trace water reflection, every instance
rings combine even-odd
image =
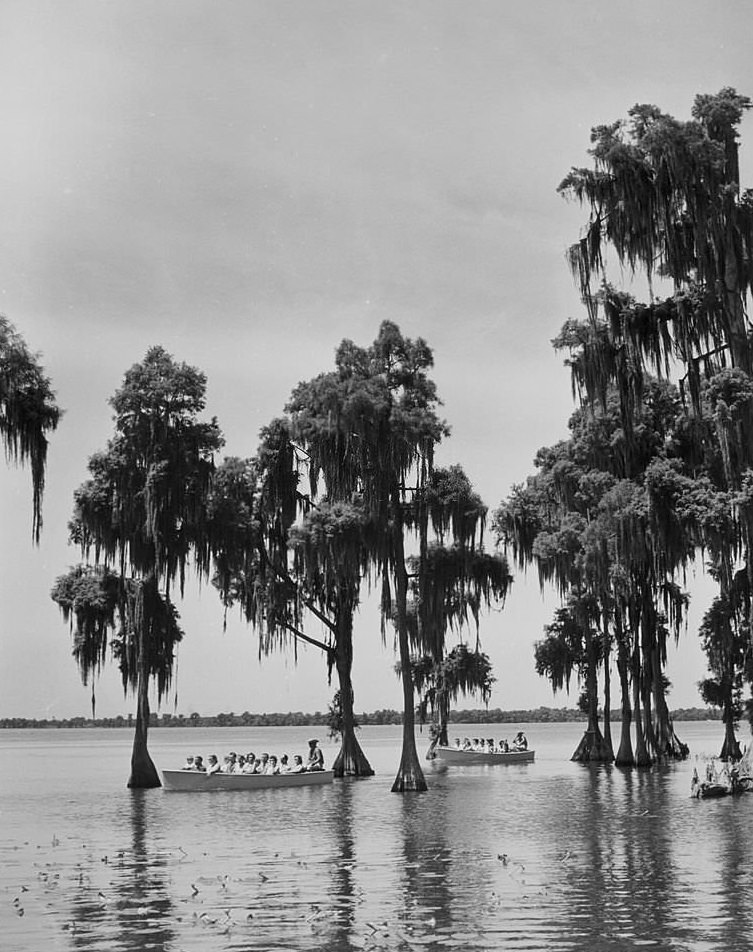
[[[428,794],[400,796],[389,793],[390,776],[348,781],[325,787],[235,794],[169,795],[161,791],[126,791],[109,779],[95,756],[89,775],[77,760],[78,775],[70,781],[70,754],[46,767],[49,783],[22,786],[14,769],[18,753],[4,764],[7,792],[0,792],[0,933],[2,946],[20,952],[44,949],[191,952],[249,952],[255,950],[402,951],[423,949],[598,950],[617,952],[644,947],[687,952],[747,952],[752,946],[753,910],[748,901],[753,885],[753,794],[716,801],[693,801],[688,794],[692,763],[638,772],[569,764],[570,737],[561,752],[527,768],[460,768],[432,778]]]
[[[622,772],[611,767],[583,766],[583,808],[578,817],[582,855],[566,859],[568,892],[562,907],[568,922],[569,948],[598,947],[604,949],[623,949],[628,942],[648,947],[662,946],[668,914],[672,914],[675,874],[671,839],[668,834],[663,778],[659,772]]]
[[[326,867],[327,874],[322,903],[314,905],[311,918],[312,937],[317,948],[330,949],[334,952],[350,952],[354,947],[350,942],[356,923],[356,912],[359,891],[356,884],[357,853],[353,822],[354,796],[363,781],[349,778],[338,782],[337,802],[335,807],[326,813],[326,828],[322,831],[326,842],[330,844],[331,855]]]
[[[452,932],[452,895],[449,885],[451,857],[447,845],[447,804],[446,789],[439,785],[430,796],[409,796],[401,798],[398,807],[400,813],[403,861],[399,885],[401,905],[399,916],[400,938],[408,942],[417,942],[431,946],[431,940],[445,932]]]
[[[750,812],[747,808],[747,798],[738,798],[729,804],[731,815],[721,827],[720,857],[719,868],[720,875],[718,928],[715,943],[716,947],[731,950],[749,949],[753,930],[753,916],[750,905],[751,887],[753,883],[753,875],[751,869],[751,855]]]
[[[72,949],[103,949],[103,942],[109,949],[136,952],[149,949],[169,949],[176,936],[173,927],[174,907],[169,891],[168,865],[166,856],[153,846],[149,836],[150,807],[156,803],[151,791],[136,791],[129,792],[128,843],[113,843],[113,851],[100,856],[89,855],[85,863],[79,864],[78,882],[72,894],[71,919],[67,924]]]

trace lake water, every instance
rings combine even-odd
[[[131,738],[124,730],[0,731],[0,948],[14,952],[53,950],[169,950],[175,952],[249,950],[430,950],[434,949],[623,950],[753,950],[753,795],[704,802],[689,798],[690,778],[696,759],[718,753],[722,739],[720,724],[677,724],[692,753],[689,762],[643,772],[586,767],[568,762],[583,729],[579,724],[452,727],[452,735],[511,737],[522,726],[537,754],[534,765],[450,769],[441,775],[427,771],[429,793],[406,795],[389,793],[399,759],[400,728],[366,727],[359,738],[378,776],[309,789],[189,794],[126,790]],[[312,728],[244,729],[153,729],[149,746],[159,768],[181,766],[186,754],[237,751],[304,753]],[[328,764],[337,751],[323,742]]]

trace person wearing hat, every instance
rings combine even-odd
[[[324,760],[322,751],[318,746],[318,739],[313,739],[309,741],[309,750],[308,759],[306,767],[307,771],[319,771],[324,770]]]

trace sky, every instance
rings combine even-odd
[[[566,319],[584,314],[564,257],[586,217],[555,190],[571,166],[587,165],[590,128],[625,116],[633,103],[654,103],[680,118],[689,118],[694,96],[730,85],[753,97],[749,4],[714,0],[590,2],[264,0],[4,0],[0,6],[0,308],[40,356],[65,414],[50,443],[41,545],[33,546],[30,473],[0,465],[0,717],[73,717],[90,713],[90,687],[83,687],[71,654],[71,635],[49,595],[54,579],[80,558],[66,540],[74,490],[87,477],[86,462],[113,434],[110,399],[128,369],[156,344],[208,375],[207,407],[226,435],[225,455],[252,456],[261,427],[280,414],[294,385],[332,368],[335,349],[344,337],[366,347],[386,319],[433,347],[435,379],[452,435],[439,448],[438,463],[460,463],[491,510],[532,473],[535,451],[566,436],[573,405],[568,372],[549,343]],[[186,635],[179,651],[176,686],[162,712],[325,711],[333,693],[321,654],[309,648],[259,660],[256,634],[232,611],[226,622],[214,591],[191,580],[179,609]],[[534,671],[533,646],[559,601],[531,575],[517,573],[505,607],[483,619],[479,635],[497,676],[491,707],[574,706],[578,697],[553,693]],[[383,643],[374,604],[367,598],[356,622],[354,681],[357,711],[402,706],[391,635]],[[696,683],[705,673],[696,626],[714,590],[698,577],[687,632],[669,662],[672,707],[699,705]],[[97,714],[108,717],[134,710],[111,665],[97,682]],[[753,116],[741,125],[743,185],[752,182]]]

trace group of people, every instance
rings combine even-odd
[[[324,770],[324,758],[317,739],[311,739],[309,743],[308,757],[305,763],[301,755],[294,755],[291,763],[288,754],[282,754],[279,758],[266,752],[257,757],[253,752],[238,754],[233,751],[226,755],[221,764],[215,754],[210,754],[205,762],[201,755],[189,756],[181,769],[209,773],[248,774],[264,774],[268,775],[290,773],[299,773]]]
[[[455,748],[459,750],[482,753],[507,753],[513,751],[525,751],[528,747],[528,743],[524,733],[520,731],[516,735],[511,744],[506,739],[502,739],[496,745],[493,738],[475,738],[471,741],[468,737],[464,738],[461,745],[460,738],[455,738],[454,743]]]

